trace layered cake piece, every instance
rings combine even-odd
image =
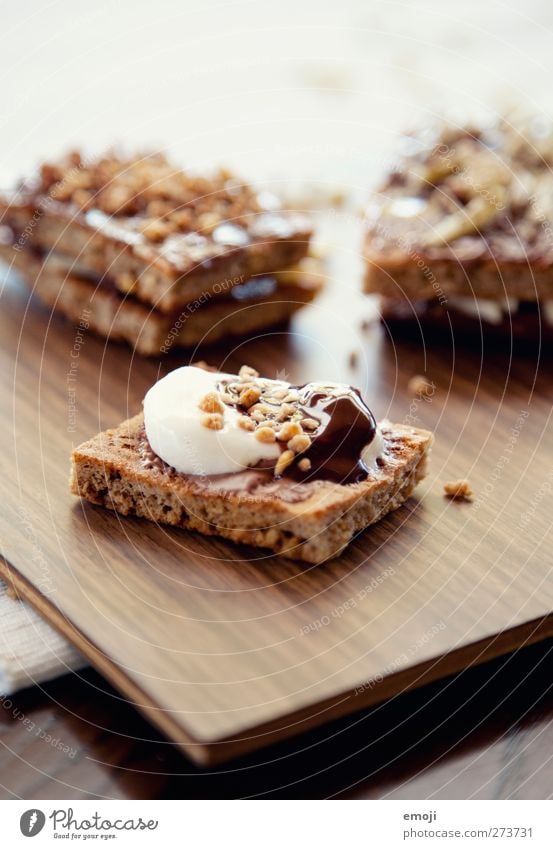
[[[344,384],[315,382],[300,386],[260,377],[253,369],[244,366],[237,376],[190,366],[174,370],[152,387],[145,397],[143,412],[81,445],[72,453],[72,493],[124,515],[133,515],[268,549],[308,563],[319,563],[338,555],[356,534],[401,505],[424,476],[433,435],[428,431],[384,421],[378,424],[356,389]]]
[[[111,153],[92,161],[75,152],[58,163],[44,163],[38,174],[21,184],[13,193],[0,197],[0,257],[29,277],[40,298],[73,320],[86,307],[91,328],[100,334],[129,342],[141,353],[154,354],[167,345],[187,345],[263,328],[285,319],[317,294],[322,276],[305,267],[312,230],[310,219],[301,213],[282,210],[275,196],[256,191],[224,169],[208,177],[182,172],[160,155],[127,158]]]
[[[553,332],[553,126],[539,119],[511,122],[502,118],[481,126],[440,124],[403,138],[401,155],[367,208],[364,253],[367,264],[365,291],[380,295],[384,320],[394,329],[424,328],[433,331],[460,329],[468,340],[483,331],[503,338],[507,335],[536,340]]]

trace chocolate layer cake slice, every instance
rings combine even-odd
[[[338,555],[357,533],[403,504],[423,477],[433,436],[426,430],[385,422],[378,424],[356,390],[343,384],[321,383],[293,386],[284,381],[265,379],[246,366],[236,376],[186,366],[162,378],[145,396],[144,412],[81,445],[73,452],[71,487],[74,494],[125,515],[132,515],[264,548],[314,564]]]
[[[503,118],[480,126],[440,124],[403,138],[401,157],[367,207],[364,251],[367,264],[365,291],[383,296],[384,320],[397,328],[418,322],[427,329],[449,328],[452,323],[466,330],[470,340],[472,332],[484,327],[517,336],[547,333],[551,324],[553,292],[553,126],[539,119],[513,123]]]

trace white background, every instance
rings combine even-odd
[[[40,157],[54,155],[71,144],[98,147],[120,140],[135,148],[151,144],[169,149],[183,165],[225,162],[248,176],[283,178],[294,185],[343,183],[364,195],[368,183],[380,172],[379,158],[391,148],[396,132],[414,117],[418,119],[443,108],[472,111],[522,100],[527,106],[553,111],[551,84],[553,76],[553,4],[548,0],[413,0],[402,2],[367,0],[240,0],[183,0],[35,2],[1,3],[2,39],[0,94],[1,147],[0,182],[26,171]]]

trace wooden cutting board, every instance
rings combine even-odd
[[[136,358],[124,346],[107,345],[42,308],[18,281],[5,286],[1,296],[0,333],[1,426],[5,440],[1,458],[1,549],[6,561],[0,570],[45,617],[70,638],[119,691],[198,763],[213,763],[269,743],[553,633],[551,498],[553,475],[550,369],[531,356],[515,359],[506,351],[482,358],[478,339],[471,354],[447,345],[431,352],[421,343],[391,344],[377,323],[362,332],[360,323],[370,312],[369,302],[358,294],[358,269],[332,273],[327,296],[300,316],[291,328],[201,354],[212,364],[232,371],[245,361],[269,376],[285,374],[296,383],[314,379],[346,380],[360,386],[376,415],[436,429],[431,475],[407,505],[358,538],[340,558],[321,567],[307,567],[257,551],[115,515],[75,500],[67,490],[71,446],[139,411],[142,396],[159,374],[198,358],[197,352],[158,361]],[[475,503],[453,503],[442,497],[443,482],[468,476],[476,495]],[[409,394],[408,380],[415,373],[425,373],[437,388],[428,402]],[[336,269],[348,269],[347,257],[337,257]]]

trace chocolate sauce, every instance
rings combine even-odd
[[[307,471],[300,468],[299,462],[294,462],[285,469],[282,478],[301,482],[323,480],[341,483],[355,483],[367,477],[367,470],[361,460],[363,449],[373,441],[376,433],[376,422],[371,412],[362,399],[358,389],[346,386],[316,382],[302,385],[285,385],[290,393],[299,395],[298,407],[302,418],[318,421],[318,427],[308,433],[312,441],[311,447],[297,458],[310,460],[310,467]],[[243,416],[249,412],[237,406]],[[288,447],[283,442],[282,452]]]
[[[275,478],[273,470],[256,467],[233,473],[208,475],[191,475],[178,472],[162,460],[151,447],[143,426],[138,437],[138,449],[144,468],[157,471],[172,478],[187,480],[203,491],[212,492],[239,493],[243,501],[249,499],[254,503],[277,498],[286,503],[298,503],[307,499],[321,484],[322,480],[310,480],[306,482],[299,482],[288,476]]]
[[[362,399],[359,390],[349,387],[343,389],[318,383],[309,383],[302,386],[295,387],[300,395],[300,405],[306,417],[314,419],[320,423],[318,429],[312,434],[313,440],[311,448],[303,455],[311,461],[309,476],[344,483],[356,482],[366,477],[367,471],[361,461],[361,452],[374,439],[376,432],[376,422],[371,412]],[[299,471],[294,463],[291,471],[295,476]],[[307,476],[303,472],[303,480]]]
[[[280,477],[275,477],[273,468],[253,467],[237,473],[201,476],[178,473],[153,453],[144,430],[139,441],[139,449],[146,467],[193,481],[203,488],[213,491],[236,492],[254,499],[277,498],[290,503],[301,502],[310,496],[315,488],[326,482],[355,483],[366,478],[368,472],[361,460],[361,452],[374,439],[376,432],[376,421],[356,388],[310,383],[302,386],[289,386],[290,391],[298,392],[300,409],[304,417],[316,420],[320,425],[311,433],[312,445],[301,457],[306,457],[312,462],[309,471],[302,471],[297,462],[292,463]]]

